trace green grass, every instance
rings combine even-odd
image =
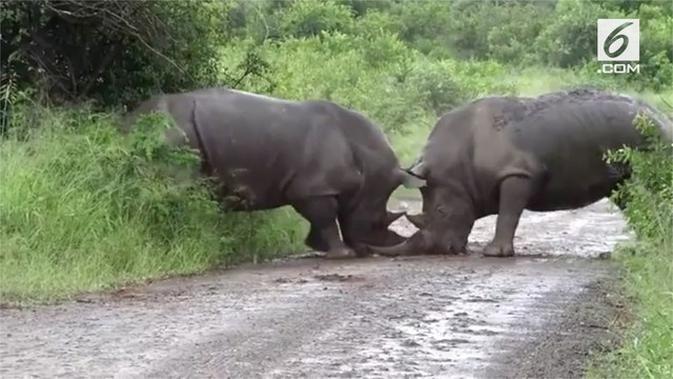
[[[196,163],[188,153],[169,150],[160,143],[156,130],[140,130],[125,139],[114,130],[110,114],[40,109],[15,113],[14,130],[21,133],[0,142],[0,301],[44,301],[66,297],[84,291],[99,290],[168,275],[195,273],[216,265],[266,258],[302,249],[306,225],[292,210],[284,209],[271,212],[241,213],[223,213],[210,197],[204,185],[188,179]]]
[[[633,322],[625,333],[623,346],[605,356],[598,357],[588,371],[588,378],[673,378],[673,240],[671,230],[667,230],[668,237],[659,243],[641,242],[623,248],[617,253],[617,258],[624,268],[626,274],[624,282],[625,291],[632,304]]]

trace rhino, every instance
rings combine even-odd
[[[326,253],[327,258],[341,258],[368,254],[367,245],[391,246],[404,241],[403,237],[388,229],[389,224],[404,214],[387,211],[387,202],[392,192],[400,185],[417,186],[418,180],[401,168],[397,158],[380,128],[359,113],[331,102],[318,100],[292,101],[225,88],[207,88],[189,92],[157,95],[142,103],[124,119],[127,130],[143,113],[160,112],[170,115],[176,125],[165,133],[167,142],[174,146],[187,146],[200,152],[202,165],[198,174],[213,178],[221,189],[216,195],[231,211],[247,211],[266,210],[290,205],[311,224],[305,243],[312,249]]]
[[[574,209],[586,206],[607,196],[630,175],[629,168],[618,164],[608,164],[604,158],[605,151],[625,146],[642,147],[646,140],[633,124],[638,114],[647,116],[667,140],[671,140],[673,129],[671,120],[645,103],[631,97],[592,89],[578,89],[551,93],[535,98],[496,96],[479,99],[444,114],[435,125],[429,136],[419,159],[407,171],[427,182],[420,189],[423,201],[422,214],[406,216],[419,230],[408,239],[395,246],[371,248],[378,254],[391,256],[430,253],[465,253],[466,244],[475,220],[497,213],[496,234],[483,251],[484,256],[506,257],[514,255],[513,239],[523,210],[550,211]]]

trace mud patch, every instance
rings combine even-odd
[[[285,284],[303,284],[308,283],[308,280],[301,278],[278,278],[273,281],[274,283]]]
[[[561,314],[549,320],[545,328],[545,332],[538,335],[533,339],[519,345],[512,346],[511,353],[502,357],[500,364],[494,365],[487,371],[487,376],[503,378],[583,378],[588,364],[594,354],[603,354],[618,347],[621,342],[620,335],[614,332],[623,308],[623,297],[618,288],[617,279],[605,278],[589,284]]]
[[[315,275],[314,278],[320,281],[331,282],[345,282],[362,281],[364,278],[354,276],[349,274],[348,275],[344,275],[333,273],[335,274],[329,274]]]

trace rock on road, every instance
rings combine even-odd
[[[612,250],[617,242],[630,238],[621,215],[605,200],[580,210],[548,213],[525,212],[514,243],[520,255],[513,258],[483,258],[477,253],[466,256],[425,256],[393,259],[377,257],[342,261],[298,259],[212,272],[207,275],[161,281],[108,294],[92,295],[67,303],[23,309],[0,309],[0,378],[46,377],[197,378],[453,377],[460,378],[581,377],[589,353],[614,343],[609,327],[620,307],[610,287],[617,274],[613,262],[595,257]],[[482,247],[493,234],[494,217],[479,220],[471,236],[471,249]],[[414,228],[401,219],[394,226],[408,235]]]

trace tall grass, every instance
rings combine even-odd
[[[191,178],[197,167],[196,157],[188,151],[172,150],[162,143],[160,136],[165,123],[159,118],[145,119],[131,135],[124,137],[115,130],[113,115],[87,112],[25,107],[14,112],[10,135],[0,142],[0,295],[2,301],[28,299],[45,300],[171,274],[194,273],[220,263],[226,264],[254,258],[264,258],[303,248],[304,224],[293,212],[287,210],[253,213],[224,213],[210,196],[207,185]]]

